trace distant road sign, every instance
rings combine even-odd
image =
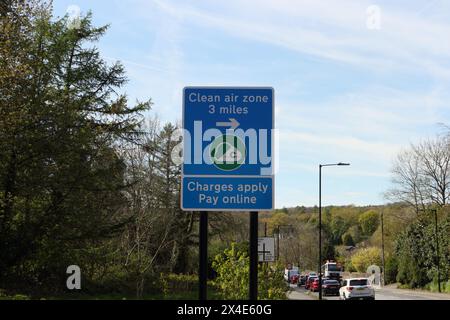
[[[225,211],[251,211],[272,210],[274,205],[273,164],[274,94],[272,88],[262,87],[185,87],[183,95],[183,125],[184,131],[181,203],[182,210]]]
[[[271,237],[264,237],[258,239],[258,248],[259,262],[271,262],[275,261],[275,239]]]

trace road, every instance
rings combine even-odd
[[[376,300],[450,300],[450,294],[443,294],[412,290],[398,289],[393,286],[388,286],[381,289],[376,289]],[[288,296],[288,299],[293,300],[318,300],[318,293],[313,293],[306,290],[303,287],[299,288],[297,286],[291,285],[291,291]],[[339,300],[339,297],[333,296],[327,296],[323,299],[330,300]]]

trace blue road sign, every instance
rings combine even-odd
[[[181,206],[183,210],[222,211],[257,211],[274,209],[274,164],[273,160],[274,98],[273,88],[263,87],[185,87],[183,95],[183,152]]]

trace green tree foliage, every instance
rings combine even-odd
[[[366,248],[360,249],[352,256],[351,261],[352,266],[359,272],[363,273],[366,272],[369,266],[374,265],[381,266],[381,253],[379,248],[370,247]]]
[[[216,285],[219,289],[222,299],[241,300],[248,299],[249,269],[249,258],[246,249],[240,249],[238,245],[232,244],[230,248],[226,249],[222,254],[216,256],[213,263],[213,267],[217,273],[217,277],[215,281]],[[275,300],[286,299],[286,294],[287,288],[283,278],[283,269],[278,265],[272,266],[260,265],[258,269],[258,299],[265,300]]]
[[[283,225],[290,225],[292,222],[292,220],[286,212],[282,211],[273,214],[270,218],[268,222],[269,232],[272,233],[279,231],[277,230],[278,226]]]
[[[346,246],[354,246],[355,244],[353,239],[351,235],[352,234],[346,233],[342,236],[342,243]]]
[[[402,220],[406,221],[403,230],[397,230],[397,236],[395,242],[395,254],[398,265],[397,280],[403,284],[413,287],[423,287],[433,279],[437,281],[437,267],[436,238],[433,220],[426,213],[432,208],[438,210],[440,218],[438,239],[440,244],[440,267],[443,281],[448,279],[448,264],[450,252],[449,241],[450,233],[448,227],[448,211],[447,204],[450,197],[449,181],[450,177],[450,144],[449,135],[429,139],[413,145],[399,154],[393,165],[392,172],[393,187],[386,194],[387,198],[407,204],[413,215],[405,215]]]
[[[386,270],[385,271],[385,276],[386,284],[393,283],[394,283],[398,280],[396,279],[398,272],[398,263],[395,256],[391,256],[386,259],[385,266]]]
[[[360,242],[363,240],[361,228],[359,224],[357,224],[351,226],[346,233],[350,235],[355,243],[355,244]]]
[[[350,258],[346,258],[348,259],[345,259],[344,264],[344,270],[347,272],[355,272],[357,271],[355,267],[353,266],[352,261]]]
[[[377,230],[379,223],[379,215],[376,211],[372,210],[369,210],[360,215],[359,219],[359,223],[361,227],[361,230],[364,236],[370,236]]]
[[[170,124],[160,126],[157,118],[151,119],[143,126],[144,113],[151,108],[151,101],[130,105],[122,91],[127,80],[121,63],[109,65],[102,58],[95,44],[105,34],[107,27],[92,26],[90,13],[73,23],[66,17],[61,19],[52,17],[51,5],[41,0],[10,0],[0,2],[0,180],[0,285],[11,291],[50,291],[54,295],[65,289],[66,267],[75,263],[82,269],[84,290],[95,292],[135,292],[138,298],[157,285],[160,273],[193,273],[196,269],[198,219],[196,213],[180,211],[180,166],[172,162],[172,153],[178,142],[175,133],[177,126]],[[210,218],[211,236],[222,237],[222,232],[227,230],[248,232],[243,220],[224,214]],[[249,238],[245,233],[240,238]]]
[[[325,241],[323,252],[323,257],[324,261],[327,260],[337,260],[337,257],[335,247],[332,243],[327,241],[326,243]]]
[[[437,264],[435,227],[433,221],[428,217],[422,217],[412,224],[397,238],[396,247],[396,253],[398,261],[398,270],[397,281],[412,288],[423,287],[431,281],[437,279]],[[438,234],[440,253],[439,257],[441,273],[441,280],[445,281],[449,279],[449,261],[450,256],[449,247],[449,233],[450,227],[449,218],[444,222],[439,225]]]
[[[102,60],[96,47],[92,46],[106,31],[107,27],[92,27],[90,14],[80,20],[80,28],[68,28],[66,18],[53,21],[47,4],[16,0],[2,6],[0,18],[1,49],[0,56],[0,201],[0,281],[13,278],[27,283],[27,287],[41,283],[46,286],[56,283],[64,283],[65,269],[70,264],[82,264],[85,259],[86,247],[100,245],[99,240],[107,238],[122,229],[128,218],[121,215],[121,210],[127,201],[123,196],[125,163],[114,148],[118,141],[139,140],[141,113],[149,109],[149,102],[129,106],[125,95],[116,94],[126,81],[122,65],[118,63],[111,65]]]
[[[343,238],[343,236],[348,229],[349,225],[349,223],[343,218],[339,216],[334,217],[333,215],[329,224],[329,230],[331,234],[331,240],[333,244],[337,245],[342,244]]]

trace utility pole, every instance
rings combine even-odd
[[[264,262],[265,260],[265,248],[263,248],[263,262],[267,268],[268,266],[269,263],[268,262]],[[267,237],[267,222],[265,222],[264,225],[264,237]]]
[[[277,261],[279,260],[280,256],[279,252],[280,248],[280,228],[283,227],[287,227],[291,229],[291,233],[293,229],[293,225],[278,225],[276,226],[277,232]]]
[[[279,246],[280,240],[280,227],[278,224],[277,229],[277,261],[279,261],[280,255],[279,251],[280,249],[280,244]]]

